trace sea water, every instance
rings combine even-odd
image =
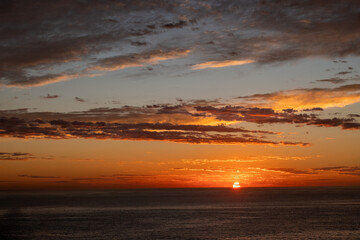
[[[107,190],[91,191],[0,191],[0,240],[16,239],[57,240],[82,239],[86,240],[101,239],[360,239],[360,187],[314,187],[310,188],[300,187],[298,188],[242,188],[238,189],[224,188],[176,189]]]

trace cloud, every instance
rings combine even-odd
[[[359,81],[360,79],[359,75],[355,75],[355,76],[344,78],[335,77],[326,79],[316,80],[316,82],[327,82],[335,84],[339,84],[344,83],[351,81]]]
[[[304,175],[311,174],[317,174],[317,172],[307,170],[303,170],[291,168],[250,168],[248,169],[252,169],[259,170],[269,172],[275,172],[288,174],[301,175],[306,174]]]
[[[218,173],[223,173],[229,171],[229,170],[229,169],[215,168],[205,168],[201,169],[189,168],[174,168],[170,170],[183,171],[188,171],[201,172]],[[231,171],[232,171],[234,170],[230,170]]]
[[[329,82],[335,84],[345,83],[345,82],[349,80],[347,79],[341,78],[337,78],[338,77],[334,78],[325,79],[315,80],[318,82]]]
[[[360,167],[358,166],[351,166],[353,167],[347,166],[337,166],[333,167],[327,167],[317,168],[313,168],[313,170],[318,171],[328,171],[335,172],[339,174],[346,175],[360,176]]]
[[[32,175],[28,175],[22,174],[24,175],[17,175],[20,177],[30,178],[41,179],[58,178],[60,177],[52,176],[44,176]]]
[[[41,96],[41,98],[46,99],[52,99],[59,98],[59,95],[54,94],[54,95],[47,94],[47,96]]]
[[[360,129],[360,124],[356,122],[353,118],[327,118],[323,119],[314,114],[309,114],[301,113],[297,114],[289,110],[278,112],[270,108],[251,108],[235,106],[216,107],[208,106],[198,106],[200,107],[195,107],[198,112],[203,113],[210,114],[220,120],[233,121],[241,122],[242,121],[263,124],[285,123],[290,124],[300,124],[313,125],[321,127],[341,127],[344,129]],[[305,111],[320,111],[320,108],[314,108],[312,109],[305,109]]]
[[[73,74],[63,73],[61,74],[47,74],[47,75],[31,77],[27,76],[21,76],[14,78],[13,77],[11,81],[6,82],[5,84],[10,87],[35,87],[42,86],[53,83],[70,80],[82,77],[95,77],[100,75],[98,74]]]
[[[181,28],[188,25],[189,24],[185,21],[181,20],[180,21],[173,23],[167,23],[162,26],[164,28],[172,29],[173,28]]]
[[[256,94],[231,100],[235,105],[229,105],[227,101],[213,100],[201,100],[179,101],[175,104],[157,104],[141,106],[124,106],[116,108],[95,108],[84,111],[78,111],[65,113],[57,112],[29,112],[28,109],[0,110],[0,135],[6,137],[33,138],[50,138],[54,139],[77,138],[113,139],[122,140],[152,140],[191,143],[226,144],[251,144],[309,146],[307,142],[290,141],[282,136],[282,141],[276,140],[281,133],[264,130],[255,130],[235,127],[244,122],[260,124],[292,124],[298,127],[305,125],[323,127],[337,127],[348,130],[360,130],[360,125],[354,117],[342,118],[322,118],[321,113],[324,109],[320,107],[314,107],[322,101],[327,101],[324,97],[316,96],[319,92],[326,95],[330,102],[334,101],[331,96],[353,96],[359,95],[360,85],[355,84],[332,88],[299,89],[265,94]],[[286,102],[288,96],[293,97],[295,92],[299,92],[304,95],[309,94],[309,101],[306,106],[311,106],[311,108],[303,108],[296,110],[292,108],[280,109],[253,107],[251,103],[253,99],[267,101],[271,104],[280,96],[280,100]],[[237,99],[245,100],[244,106],[238,106]],[[310,98],[311,93],[314,97]]]
[[[316,108],[306,109],[302,109],[302,111],[322,111],[325,109],[318,107],[314,107]]]
[[[95,66],[90,68],[90,70],[113,71],[131,67],[136,67],[143,66],[146,64],[155,64],[161,61],[169,60],[179,58],[185,56],[191,52],[191,50],[178,49],[180,50],[163,51],[161,50],[152,51],[141,54],[135,54],[124,56],[118,56],[106,58],[99,60],[95,63]]]
[[[213,100],[201,100],[181,101],[177,104],[157,104],[141,106],[124,106],[117,108],[95,108],[84,111],[71,112],[67,113],[53,112],[30,112],[26,109],[4,110],[0,110],[0,116],[8,121],[13,117],[14,121],[35,119],[47,121],[58,120],[60,119],[68,122],[75,121],[117,123],[127,124],[131,123],[139,126],[149,124],[168,124],[185,126],[186,125],[190,126],[187,131],[196,126],[197,130],[204,129],[208,126],[206,131],[210,131],[211,126],[216,126],[217,131],[221,130],[221,125],[237,124],[243,122],[248,122],[260,124],[277,124],[281,123],[301,125],[310,125],[328,127],[340,127],[343,129],[360,129],[359,124],[352,115],[347,118],[322,118],[318,115],[324,110],[323,106],[343,105],[344,103],[334,101],[341,99],[348,99],[348,101],[356,102],[360,97],[360,84],[353,84],[332,88],[299,89],[263,94],[257,94],[238,98],[227,101]],[[250,138],[252,133],[259,134],[274,134],[274,132],[259,130],[248,130],[242,129],[242,132],[248,134],[241,137]],[[285,105],[299,108],[298,109],[290,108],[282,108],[281,101]],[[275,105],[276,108],[266,107],[254,107],[259,106]],[[223,127],[226,131],[230,132],[235,130]],[[172,127],[171,130],[180,130]],[[230,101],[234,105],[228,105]],[[236,132],[240,132],[237,128]]]
[[[244,104],[253,105],[272,108],[278,110],[289,108],[298,110],[302,109],[318,107],[322,108],[337,107],[343,107],[360,101],[360,84],[349,84],[351,85],[346,85],[335,88],[316,88],[306,89],[308,88],[282,91],[264,94],[256,94],[248,96],[240,97],[237,99],[245,100]]]
[[[79,97],[75,97],[75,99],[74,97],[75,101],[81,102],[85,102],[85,100]]]
[[[34,156],[33,155],[29,153],[15,152],[0,152],[0,161],[21,161],[28,160],[34,158]]]
[[[222,61],[211,61],[193,65],[191,69],[198,70],[209,68],[220,68],[225,67],[236,66],[240,65],[249,64],[255,62],[252,60],[226,60]]]
[[[131,45],[140,47],[141,46],[145,46],[149,43],[145,42],[135,41],[136,42],[131,42]]]
[[[346,75],[352,73],[351,71],[341,71],[343,72],[339,72],[335,75]]]
[[[159,123],[155,124],[149,123],[129,124],[98,122],[83,122],[77,121],[55,120],[47,121],[38,119],[32,120],[28,120],[16,118],[9,118],[1,117],[0,136],[5,137],[30,138],[44,138],[57,139],[80,138],[106,139],[121,140],[149,140],[166,141],[183,143],[206,144],[251,144],[274,145],[307,146],[309,143],[286,141],[280,141],[266,140],[263,135],[267,133],[271,134],[271,132],[261,131],[252,131],[239,128],[235,128],[224,126],[183,125],[163,124]],[[245,135],[240,135],[237,133],[250,132],[257,134],[261,136]]]
[[[263,161],[264,160],[256,159],[183,159],[182,162],[188,164],[199,165],[203,165],[211,163],[250,163]]]
[[[91,75],[93,70],[109,71],[155,63],[167,59],[186,57],[188,62],[197,68],[230,66],[249,58],[258,65],[277,63],[297,59],[317,56],[329,58],[360,55],[360,35],[357,27],[360,4],[357,0],[341,1],[332,0],[324,2],[307,0],[299,2],[294,0],[274,1],[216,1],[210,0],[203,2],[179,0],[165,2],[161,0],[147,1],[116,2],[111,0],[83,2],[75,2],[65,1],[53,3],[42,1],[34,5],[25,0],[20,0],[15,4],[10,4],[0,18],[1,23],[0,30],[0,84],[15,87],[34,87]],[[158,59],[150,54],[160,51],[170,52],[178,49],[193,49],[191,56],[162,56]],[[183,65],[177,65],[185,70],[189,70]]]
[[[98,178],[74,178],[71,180],[76,181],[93,181],[104,179],[102,178],[96,177]]]

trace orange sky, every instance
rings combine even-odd
[[[358,19],[360,4],[356,1],[332,1],[320,4],[307,2],[285,5],[281,2],[263,2],[251,1],[247,4],[207,1],[130,2],[126,4],[41,3],[40,7],[27,3],[11,6],[1,18],[0,43],[0,190],[27,189],[43,189],[229,187],[236,181],[245,187],[292,186],[360,186],[360,81],[360,39]]]

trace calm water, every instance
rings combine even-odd
[[[38,240],[101,239],[360,239],[360,187],[356,188],[243,188],[235,191],[227,188],[209,189],[168,189],[144,190],[88,191],[44,192],[0,192],[0,239],[34,239]]]

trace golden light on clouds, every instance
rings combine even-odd
[[[0,41],[0,189],[47,187],[52,188],[74,188],[201,187],[231,187],[236,180],[242,188],[251,186],[360,185],[359,150],[360,133],[360,35],[358,29],[360,1],[303,1],[287,4],[283,1],[202,1],[129,1],[125,4],[113,3],[118,1],[80,1],[80,3],[41,1],[35,6],[31,1],[18,0],[16,5],[9,1],[0,1],[1,16]]]
[[[216,61],[211,61],[198,64],[192,66],[192,69],[195,70],[199,70],[209,68],[218,68],[234,66],[243,65],[253,63],[256,61],[248,59],[246,60],[234,60]]]
[[[74,79],[84,77],[90,78],[100,76],[103,74],[60,74],[58,75],[54,74],[50,74],[48,75],[37,77],[32,77],[32,81],[26,82],[15,82],[11,84],[8,84],[8,87],[24,88],[31,87],[38,87],[60,82],[64,81],[68,81]]]
[[[259,106],[271,108],[275,110],[280,110],[288,108],[297,109],[295,110],[304,109],[318,107],[322,108],[339,107],[344,107],[355,103],[360,102],[360,84],[355,84],[351,85],[346,85],[338,88],[320,89],[298,89],[285,91],[281,91],[272,93],[264,94],[258,94],[250,96],[244,97],[240,97],[240,99],[244,99],[247,101],[245,103],[250,106]]]

